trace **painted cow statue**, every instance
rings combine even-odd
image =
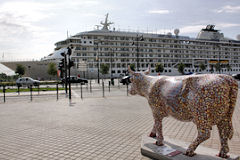
[[[232,117],[237,97],[238,89],[238,83],[231,76],[220,74],[207,74],[183,76],[148,76],[149,70],[144,72],[133,72],[130,67],[128,67],[129,73],[132,74],[131,80],[132,84],[131,85],[130,94],[135,95],[137,94],[146,97],[151,108],[154,120],[154,125],[149,137],[157,137],[156,145],[160,146],[163,145],[162,123],[163,117],[171,116],[180,121],[192,121],[197,126],[198,134],[197,138],[192,142],[186,151],[185,155],[190,156],[195,156],[194,152],[200,143],[210,138],[210,131],[213,125],[217,125],[221,143],[221,147],[218,157],[227,158],[227,153],[229,152],[228,139],[232,138],[233,134]]]

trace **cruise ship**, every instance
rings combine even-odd
[[[163,75],[180,75],[178,68],[179,64],[184,64],[184,74],[199,73],[209,73],[232,74],[240,72],[240,41],[227,38],[224,37],[224,34],[214,28],[214,25],[208,25],[200,31],[196,38],[192,38],[179,35],[179,29],[175,29],[173,34],[161,34],[130,32],[118,31],[109,27],[113,23],[108,21],[108,14],[107,14],[104,22],[101,22],[102,27],[91,31],[82,32],[75,35],[71,36],[64,40],[60,41],[55,44],[55,52],[44,59],[47,60],[58,56],[67,46],[73,46],[72,60],[74,60],[75,65],[72,73],[83,75],[87,78],[96,78],[99,67],[102,63],[110,65],[109,76],[117,76],[127,74],[127,66],[131,64],[135,64],[135,70],[141,71],[145,70],[150,66],[152,75],[156,75],[158,74],[155,69],[156,64],[161,63],[164,68]]]

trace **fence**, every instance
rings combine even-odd
[[[39,98],[41,97],[56,98],[56,100],[59,100],[60,98],[64,98],[68,97],[69,93],[65,93],[64,85],[63,84],[55,83],[56,84],[52,83],[48,85],[32,86],[26,87],[8,86],[6,85],[0,86],[0,102],[6,103],[8,101],[14,101],[22,100],[33,101],[33,99]],[[71,92],[73,99],[75,98],[79,98],[83,99],[86,98],[107,97],[128,96],[128,85],[122,85],[119,81],[115,80],[115,85],[112,85],[109,80],[102,80],[98,85],[97,80],[90,80],[85,84],[81,84],[77,83],[77,84],[72,83]]]

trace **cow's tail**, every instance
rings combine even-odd
[[[238,92],[238,84],[236,80],[231,77],[230,82],[230,90],[229,97],[230,101],[229,106],[229,110],[227,114],[228,114],[227,117],[229,118],[228,123],[229,131],[228,138],[231,139],[232,139],[234,131],[233,132],[232,118],[234,110],[236,103]]]

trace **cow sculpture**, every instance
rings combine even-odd
[[[127,68],[132,75],[131,80],[132,84],[129,92],[133,95],[137,94],[146,97],[151,108],[154,120],[154,125],[149,137],[157,137],[156,145],[160,146],[163,145],[162,123],[163,117],[171,116],[181,121],[192,121],[197,126],[198,134],[197,138],[191,143],[186,151],[185,155],[190,156],[195,156],[194,152],[200,143],[210,138],[210,131],[213,125],[217,125],[219,133],[221,145],[220,151],[218,157],[227,158],[227,153],[229,152],[228,139],[232,138],[233,134],[232,117],[237,97],[238,87],[238,83],[230,76],[221,74],[208,74],[184,76],[148,76],[149,70],[144,72],[133,72],[130,67]]]

